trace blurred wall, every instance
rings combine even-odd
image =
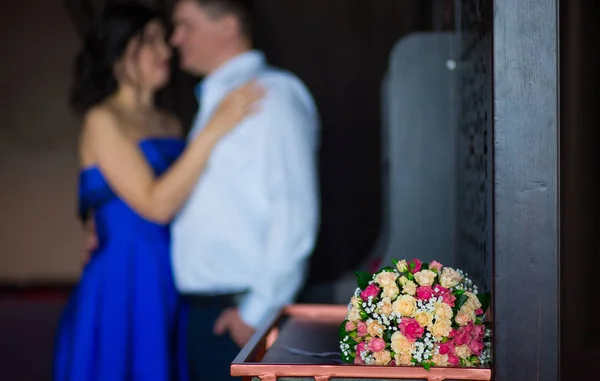
[[[0,282],[73,280],[78,277],[81,265],[83,241],[82,232],[75,217],[77,169],[76,143],[78,123],[66,107],[71,61],[78,45],[77,37],[62,2],[57,0],[29,0],[21,2],[11,1],[3,5],[0,15],[0,50],[2,54],[0,61],[0,175],[0,198]]]

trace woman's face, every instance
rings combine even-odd
[[[128,45],[124,58],[124,65],[126,78],[134,84],[135,86],[150,90],[156,90],[166,85],[170,77],[170,68],[171,50],[166,41],[166,32],[162,23],[158,21],[151,21],[146,26],[139,37],[132,39]]]

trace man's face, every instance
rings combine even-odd
[[[225,34],[223,22],[219,19],[213,19],[195,0],[179,0],[176,5],[173,14],[174,30],[171,40],[171,44],[179,50],[180,62],[182,69],[196,75],[204,75],[210,72],[213,68],[213,63],[218,59],[223,40]]]

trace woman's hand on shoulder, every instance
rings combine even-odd
[[[220,135],[225,134],[231,130],[245,118],[259,110],[257,103],[264,97],[265,91],[263,87],[258,84],[254,79],[228,93],[220,103],[208,124],[207,129],[211,129]]]

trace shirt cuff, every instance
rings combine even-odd
[[[254,295],[250,294],[244,298],[238,307],[241,319],[247,324],[253,328],[256,329],[260,328],[266,321],[278,308],[261,301]]]

